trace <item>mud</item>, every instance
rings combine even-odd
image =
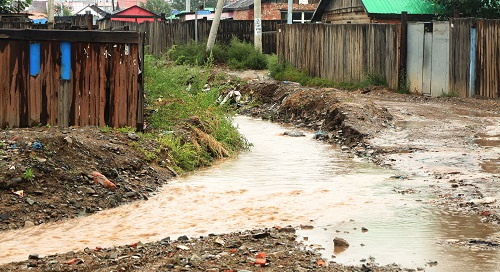
[[[428,189],[436,198],[431,204],[441,209],[475,216],[477,220],[489,224],[498,225],[499,195],[496,185],[500,179],[498,138],[500,123],[500,100],[472,98],[433,98],[411,95],[402,95],[379,88],[354,91],[332,89],[305,88],[297,84],[271,81],[260,73],[246,73],[248,84],[241,90],[246,101],[241,108],[241,113],[273,121],[292,124],[296,127],[313,131],[316,139],[341,145],[344,152],[405,173],[402,178],[409,180],[409,186],[401,191],[401,195],[412,195],[411,181],[421,179],[431,184]],[[168,169],[147,164],[129,145],[134,139],[126,133],[106,133],[90,128],[35,128],[4,130],[0,135],[2,153],[0,203],[0,230],[20,228],[89,214],[135,200],[146,200],[174,174]],[[267,229],[172,241],[167,239],[154,243],[129,245],[104,249],[96,248],[44,257],[33,255],[27,261],[0,266],[0,271],[17,271],[23,269],[62,271],[117,270],[155,271],[159,269],[177,271],[374,271],[402,271],[398,266],[378,267],[375,260],[357,267],[344,266],[330,262],[325,268],[318,253],[296,242],[294,234],[285,234],[276,229]],[[441,242],[453,246],[498,250],[499,242],[496,236],[491,239],[478,240],[471,238]],[[117,181],[117,190],[113,192],[93,182],[89,174],[95,170]],[[263,265],[256,263],[258,252],[270,254]],[[37,182],[33,182],[25,173],[29,169],[33,169]],[[269,232],[261,239],[252,235]],[[22,199],[17,193],[22,190],[24,195]]]

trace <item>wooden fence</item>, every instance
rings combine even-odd
[[[295,67],[317,77],[327,78],[336,82],[359,82],[365,80],[368,75],[383,77],[391,88],[397,88],[398,82],[398,55],[399,31],[397,25],[379,24],[353,24],[339,25],[317,24],[294,24],[292,25],[279,25],[277,39],[277,53],[281,60],[291,63]]]
[[[490,20],[469,18],[463,19],[455,19],[451,20],[450,43],[450,91],[454,92],[461,97],[478,96],[482,97],[495,98],[500,97],[500,20]],[[473,69],[471,74],[471,66]]]
[[[145,41],[149,48],[150,53],[156,56],[159,56],[164,53],[175,44],[179,45],[183,44],[187,44],[195,40],[195,20],[182,22],[172,21],[164,21],[146,22],[139,24],[132,22],[123,22],[117,21],[103,20],[98,22],[98,29],[105,30],[122,30],[127,28],[136,31],[145,32]],[[224,20],[220,22],[216,42],[228,43],[234,35],[239,39],[248,42],[253,43],[254,36],[253,21],[249,20],[242,21],[238,20]],[[276,53],[276,26],[281,21],[262,21],[262,27],[263,35],[262,40],[264,53]],[[197,30],[198,34],[198,39],[200,42],[208,39],[212,21],[204,20],[198,20]]]
[[[72,31],[58,30],[12,30],[0,29],[0,127],[24,127],[49,124],[55,126],[106,126],[121,127],[128,126],[142,128],[143,118],[143,37],[137,32]]]

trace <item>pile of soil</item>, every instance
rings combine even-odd
[[[128,146],[132,142],[138,140],[139,136],[134,133],[104,132],[92,127],[76,128],[39,127],[39,128],[3,130],[0,134],[0,152],[2,159],[0,166],[0,224],[0,231],[34,226],[39,224],[87,215],[136,200],[145,200],[170,178],[175,174],[167,168],[157,167],[145,162],[141,153]],[[113,191],[94,181],[94,171],[102,174],[114,183],[117,188]]]

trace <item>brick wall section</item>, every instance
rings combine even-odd
[[[263,3],[261,7],[262,11],[262,20],[281,20],[281,11],[286,11],[288,8],[288,4],[284,3]],[[253,20],[254,12],[252,8],[248,10],[235,10],[233,14],[233,20]],[[318,4],[293,4],[293,11],[314,11]]]

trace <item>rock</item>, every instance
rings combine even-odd
[[[25,229],[26,228],[33,227],[36,225],[31,221],[25,221],[24,224]]]
[[[48,160],[47,159],[38,157],[36,158],[38,162],[43,163],[44,163]]]
[[[176,240],[181,241],[187,241],[190,239],[185,235],[183,235],[177,238],[179,239]]]
[[[295,228],[294,228],[290,226],[286,226],[288,227],[283,227],[279,229],[278,228],[278,232],[290,233],[294,233],[296,232]]]
[[[30,198],[26,198],[26,202],[31,206],[36,202]]]
[[[297,131],[285,131],[283,134],[283,135],[291,137],[305,137],[305,134],[303,132]]]
[[[0,222],[6,220],[7,220],[11,217],[9,215],[5,214],[0,214]]]
[[[496,198],[492,197],[484,197],[486,198],[477,199],[473,199],[468,202],[474,204],[476,205],[481,204],[491,204],[496,202]]]
[[[366,232],[369,230],[367,228],[363,227],[361,229],[362,232]]]
[[[137,141],[140,139],[140,136],[135,133],[131,133],[133,132],[129,133],[128,132],[127,137],[132,140]]]
[[[128,192],[124,194],[124,196],[130,198],[136,196],[137,193],[133,191],[129,192]]]
[[[12,184],[15,184],[20,183],[24,180],[20,177],[15,177],[17,178],[12,178],[11,181]]]
[[[270,236],[270,233],[266,232],[261,232],[259,233],[254,234],[251,236],[255,239],[260,239],[265,238]]]
[[[36,260],[40,259],[39,255],[37,254],[30,254],[28,257],[29,260]]]
[[[69,144],[71,145],[73,142],[73,140],[71,136],[68,136],[64,138],[64,141]]]
[[[91,195],[96,193],[94,189],[84,186],[80,186],[76,189],[79,191],[86,194],[90,194]]]
[[[349,243],[344,239],[343,238],[335,237],[333,240],[334,243],[334,247],[349,247]]]

